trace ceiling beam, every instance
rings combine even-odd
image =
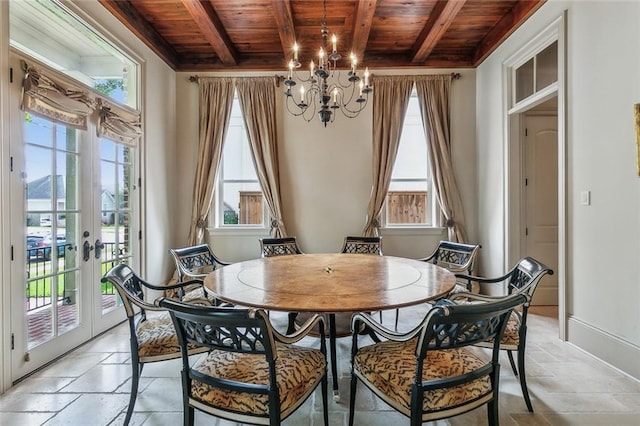
[[[446,32],[459,12],[465,4],[466,0],[455,0],[451,1],[443,0],[438,0],[429,17],[425,26],[413,45],[411,62],[415,64],[424,62]]]
[[[376,10],[377,0],[359,0],[357,3],[357,8],[354,21],[353,31],[352,52],[358,57],[362,58],[366,48],[368,41],[374,15]]]
[[[182,4],[191,16],[207,41],[213,48],[224,65],[235,66],[238,62],[238,57],[234,47],[219,18],[209,1],[182,0]]]
[[[473,55],[473,66],[476,67],[537,10],[547,1],[545,0],[529,0],[527,1],[518,1],[510,11],[502,17],[498,23],[490,30],[477,46]]]
[[[126,1],[106,0],[99,0],[100,4],[103,6],[149,47],[155,53],[174,70],[178,70],[180,63],[179,56],[174,48],[156,31],[151,23],[139,13],[131,3]]]
[[[293,46],[296,41],[295,29],[292,14],[290,0],[272,0],[272,7],[275,20],[277,25],[284,58],[289,57],[288,53],[292,50]]]

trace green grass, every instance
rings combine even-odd
[[[46,262],[43,268],[41,263],[34,262],[29,264],[29,268],[30,276],[35,277],[38,272],[41,278],[35,278],[28,282],[26,288],[26,298],[37,297],[51,297],[52,280],[54,277],[50,276],[51,270],[51,266],[50,262]],[[65,273],[61,273],[55,276],[57,279],[57,290],[58,296],[64,296],[65,292]],[[115,292],[112,284],[108,283],[100,283],[102,294],[111,294]],[[101,266],[101,274],[104,275],[110,269],[111,263],[103,263]],[[62,267],[64,261],[60,258],[60,267]],[[74,271],[66,274],[77,274]]]

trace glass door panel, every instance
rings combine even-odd
[[[133,185],[133,150],[127,146],[119,144],[109,139],[101,138],[100,146],[101,194],[100,198],[101,210],[100,214],[101,220],[100,238],[102,246],[100,256],[100,269],[103,274],[118,263],[132,264],[132,243],[133,245],[131,226],[131,197]],[[102,284],[102,303],[101,308],[103,316],[123,304],[117,297],[115,289],[109,284]]]
[[[78,193],[77,174],[79,157],[77,137],[77,131],[41,118],[25,114],[24,122],[25,146],[25,175],[26,187],[24,203],[26,207],[26,260],[25,306],[27,321],[27,350],[32,349],[78,327],[80,323],[79,272],[80,267],[77,253],[79,212],[77,208]]]

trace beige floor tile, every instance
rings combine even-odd
[[[529,336],[526,361],[527,380],[535,413],[529,413],[524,403],[518,377],[513,374],[505,353],[500,354],[501,363],[499,412],[501,426],[592,425],[640,425],[640,382],[622,374],[572,346],[559,340],[557,336],[557,310],[535,307],[529,317]],[[0,397],[0,424],[9,426],[64,425],[118,426],[123,424],[130,393],[131,371],[128,329],[121,325],[80,348],[48,367],[25,379]],[[174,426],[182,423],[182,401],[180,377],[181,359],[145,364],[140,382],[138,398],[130,426]],[[375,397],[371,391],[359,383],[356,400],[355,426],[400,425],[408,424],[408,419]],[[331,426],[346,426],[348,421],[350,385],[350,338],[338,339],[338,364],[341,401],[336,403],[329,394],[328,403]],[[319,388],[299,410],[283,422],[283,426],[316,426],[322,424],[321,398]],[[429,423],[429,426],[459,425],[463,426],[486,425],[486,406],[453,418]],[[402,309],[400,313],[400,329],[409,329],[419,322],[426,312],[426,307]],[[196,425],[233,426],[238,425],[196,411]],[[286,314],[271,312],[271,319],[282,331],[286,326]],[[383,324],[393,327],[395,312],[384,312]],[[308,338],[304,343],[314,347],[320,347],[320,339]],[[488,357],[488,352],[483,349],[473,349],[479,356]],[[361,337],[360,345],[372,343],[368,337]]]

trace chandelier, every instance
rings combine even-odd
[[[308,71],[297,71],[302,66],[298,59],[299,45],[295,42],[293,48],[293,57],[288,64],[288,75],[284,81],[287,110],[294,116],[301,116],[309,123],[317,111],[320,120],[326,128],[327,122],[334,122],[338,109],[345,116],[349,118],[356,118],[365,107],[368,101],[368,96],[373,90],[369,83],[370,74],[366,67],[362,80],[358,74],[357,67],[357,58],[353,52],[350,56],[350,67],[345,78],[341,80],[341,72],[337,68],[337,63],[342,57],[337,51],[337,35],[332,35],[331,45],[332,49],[328,50],[328,37],[329,31],[326,24],[326,0],[323,0],[323,19],[321,25],[322,42],[318,55],[318,64],[311,60]],[[300,89],[293,90],[299,83]]]

